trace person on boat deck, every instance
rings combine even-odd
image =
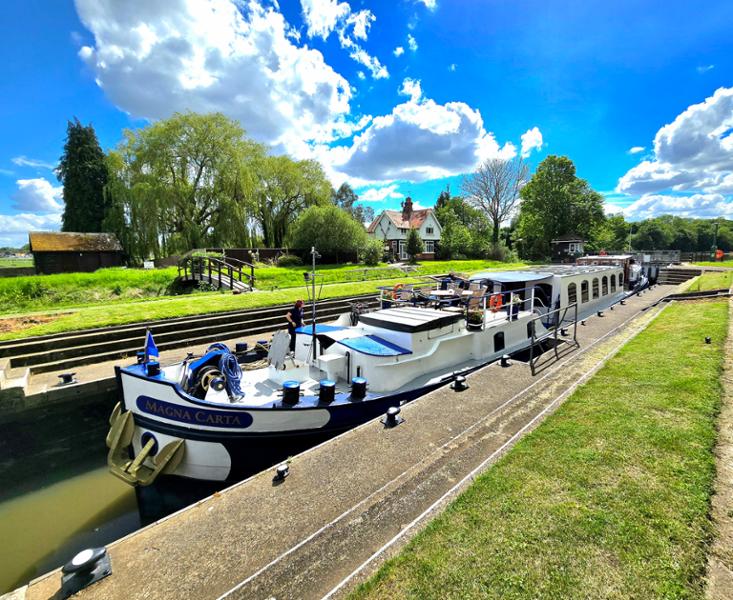
[[[286,319],[288,323],[288,331],[290,335],[290,352],[295,352],[296,336],[295,330],[303,325],[303,320],[304,314],[303,307],[304,303],[303,300],[297,300],[293,308],[290,309],[286,314]]]

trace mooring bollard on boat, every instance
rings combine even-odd
[[[352,379],[351,394],[352,398],[363,398],[366,396],[367,386],[367,380],[362,377],[354,377]]]
[[[300,398],[300,382],[292,380],[287,381],[283,382],[282,389],[283,396],[282,399],[283,403],[289,405],[294,405],[298,403]]]
[[[330,403],[334,401],[335,397],[335,387],[336,383],[332,380],[324,379],[319,382],[319,402],[326,403]]]
[[[501,367],[509,367],[510,365],[510,355],[506,354],[503,354],[500,360]]]
[[[78,553],[68,562],[62,568],[61,598],[67,598],[73,595],[92,584],[111,574],[111,565],[110,558],[105,547],[85,549]]]

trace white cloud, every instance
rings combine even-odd
[[[419,4],[423,4],[424,6],[430,10],[435,10],[437,6],[437,0],[415,0],[415,2]]]
[[[675,118],[673,122],[662,127],[655,136],[652,157],[639,163],[620,178],[617,189],[628,194],[649,194],[667,191],[693,191],[705,194],[724,193],[733,193],[733,88],[720,88],[702,103],[692,105]]]
[[[543,137],[541,132],[538,127],[535,126],[521,135],[521,156],[526,159],[530,154],[532,150],[540,150],[543,145]]]
[[[409,49],[414,52],[418,49],[418,45],[415,38],[410,34],[408,34],[407,37],[407,41]]]
[[[643,152],[646,148],[643,146],[633,146],[626,152],[631,155],[636,154]]]
[[[401,46],[399,46],[395,48],[393,52],[394,56],[398,57],[404,54],[404,48]]]
[[[335,0],[301,0],[303,16],[307,26],[307,33],[309,37],[319,36],[325,41],[336,27],[339,22],[345,20],[351,12],[350,6],[346,3]]]
[[[63,208],[62,203],[62,186],[53,186],[49,181],[44,178],[37,178],[35,179],[21,179],[16,182],[18,187],[17,191],[11,197],[14,203],[13,208],[20,211],[43,213],[61,212]]]
[[[646,194],[623,209],[623,214],[630,219],[639,220],[666,214],[687,217],[706,218],[721,217],[733,218],[733,203],[721,194],[695,194],[687,196],[677,196],[665,194]]]
[[[457,67],[458,66],[454,63],[453,63],[449,65],[449,69],[451,72],[455,72]]]
[[[359,193],[359,201],[370,202],[380,202],[390,198],[401,198],[405,196],[397,190],[398,184],[392,184],[387,186],[370,188],[363,192]]]
[[[509,142],[500,147],[492,133],[486,131],[480,112],[461,102],[451,102],[440,104],[423,96],[420,82],[408,78],[403,81],[399,93],[409,96],[409,100],[394,107],[390,114],[373,118],[366,129],[355,137],[351,146],[322,149],[320,156],[334,170],[344,174],[353,181],[368,182],[403,180],[420,181],[465,173],[472,170],[478,162],[490,157],[510,158],[516,154],[516,148]]]
[[[348,82],[328,65],[319,51],[296,45],[293,41],[292,29],[279,12],[272,8],[265,8],[255,0],[244,3],[233,0],[170,0],[164,3],[141,0],[76,0],[77,11],[85,27],[95,35],[94,47],[84,46],[78,54],[94,73],[98,84],[115,105],[136,117],[152,119],[166,118],[176,111],[221,111],[240,121],[250,135],[261,141],[287,149],[306,140],[331,140],[334,129],[347,121],[351,91]]]
[[[0,168],[0,175],[9,176],[13,176],[15,175],[14,171],[8,169]]]
[[[0,215],[0,245],[4,246],[17,247],[24,245],[28,242],[27,232],[32,231],[59,230],[61,223],[61,214],[57,214],[42,215],[32,214]]]
[[[715,65],[711,64],[707,65],[699,66],[696,69],[699,74],[703,74],[710,71],[714,69]]]
[[[42,160],[30,158],[21,155],[17,157],[12,158],[11,161],[15,164],[19,166],[37,168],[42,168],[51,170],[55,169],[56,165]]]
[[[341,47],[348,50],[350,58],[367,68],[375,79],[390,77],[388,71],[376,57],[372,56],[357,43],[356,39],[366,41],[369,29],[376,18],[372,12],[366,9],[353,13],[349,4],[335,0],[301,0],[301,5],[305,21],[307,25],[307,32],[310,37],[321,37],[324,41],[336,30]]]
[[[361,80],[365,80],[366,76],[363,71],[358,71],[357,73],[357,77]]]

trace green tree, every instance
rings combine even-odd
[[[256,167],[258,181],[256,196],[254,217],[262,234],[264,243],[269,247],[281,247],[289,233],[292,225],[303,211],[310,206],[318,205],[322,206],[331,205],[332,190],[320,164],[313,160],[295,161],[286,156],[272,156],[260,161]]]
[[[356,194],[348,183],[344,182],[336,191],[334,191],[332,199],[335,205],[349,213],[353,213],[354,206],[358,199],[358,195]]]
[[[314,246],[325,257],[332,257],[337,261],[346,254],[352,254],[357,252],[365,246],[367,239],[367,234],[362,224],[357,221],[346,212],[333,205],[311,206],[302,212],[294,224],[291,238],[293,246],[300,249],[308,249]]]
[[[560,157],[552,155],[543,160],[530,180],[521,190],[521,201],[518,225],[518,237],[522,239],[521,247],[523,255],[529,258],[544,258],[550,255],[550,241],[560,236],[571,234],[578,235],[586,239],[590,239],[592,231],[604,221],[603,199],[600,194],[591,189],[586,181],[577,177],[574,164],[566,157]]]
[[[410,228],[406,242],[406,252],[408,255],[411,263],[416,263],[416,256],[424,252],[424,244],[419,234],[418,230],[414,228]]]
[[[252,213],[254,191],[257,183],[253,166],[265,158],[263,147],[246,138],[243,130],[238,123],[221,114],[176,113],[171,118],[157,122],[137,131],[128,130],[115,158],[115,179],[108,187],[108,200],[119,205],[113,218],[106,224],[119,223],[120,213],[133,230],[134,242],[128,241],[133,255],[145,257],[146,252],[165,255],[213,245],[248,245],[253,236],[247,225]]]
[[[64,207],[62,218],[62,231],[97,232],[102,231],[102,224],[107,212],[108,204],[103,192],[104,188],[108,181],[108,172],[105,154],[100,146],[93,125],[84,126],[76,119],[67,123],[67,135],[63,153],[56,171],[56,175],[63,185]]]

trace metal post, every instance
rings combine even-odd
[[[312,260],[312,337],[313,364],[317,361],[316,340],[317,342],[316,333],[316,285],[315,280],[316,276],[315,267],[317,253],[314,245],[311,250]]]

